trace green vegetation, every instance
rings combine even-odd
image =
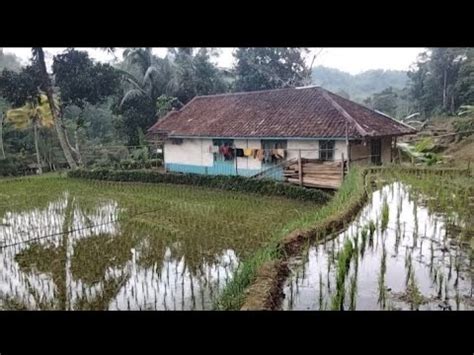
[[[336,293],[332,301],[332,310],[344,310],[345,284],[346,277],[349,273],[351,260],[354,253],[354,249],[353,245],[351,241],[347,239],[344,244],[343,248],[338,254],[336,268]],[[352,299],[351,303],[353,303],[353,294],[351,298]],[[354,288],[351,289],[354,290]]]
[[[309,231],[314,233],[321,237],[332,232],[331,228],[334,222],[343,220],[346,215],[351,214],[366,196],[364,180],[364,171],[353,168],[346,177],[341,187],[331,201],[323,207],[314,210],[307,214],[289,222],[280,230],[273,235],[270,241],[265,247],[258,251],[251,257],[243,262],[235,273],[231,282],[227,284],[216,304],[216,309],[227,310],[237,310],[241,308],[245,300],[245,290],[255,279],[258,269],[264,264],[273,260],[278,260],[284,257],[284,253],[281,247],[281,242],[285,236],[298,229]]]
[[[387,229],[389,218],[389,206],[388,206],[386,198],[384,198],[382,206],[381,226],[382,233],[383,232]]]
[[[118,284],[107,276],[112,269],[120,270],[132,261],[137,267],[148,270],[163,270],[171,263],[186,262],[183,278],[190,277],[194,280],[196,290],[212,291],[214,296],[205,300],[207,307],[226,281],[220,278],[220,285],[215,284],[216,280],[208,279],[213,267],[218,267],[231,275],[233,264],[253,257],[254,253],[267,245],[271,238],[293,219],[301,218],[314,211],[315,204],[276,197],[266,197],[236,192],[165,184],[141,184],[89,181],[44,175],[42,177],[7,179],[0,184],[0,195],[2,199],[0,213],[7,228],[20,228],[24,237],[12,235],[13,239],[2,239],[2,253],[18,262],[22,272],[34,277],[38,272],[51,276],[55,286],[54,304],[44,304],[45,309],[104,309],[117,292]],[[68,306],[63,302],[66,290],[72,286],[74,292],[81,292],[64,276],[69,267],[74,281],[81,280],[86,290],[102,284],[104,295],[111,291],[107,299],[81,299],[80,303]],[[53,236],[19,244],[21,252],[5,246],[12,242],[49,234]],[[94,229],[95,224],[108,226],[111,222],[116,228]],[[223,258],[230,250],[235,256],[236,260]],[[132,259],[132,248],[140,252],[136,259]],[[17,296],[25,301],[29,299],[23,293]],[[193,308],[189,303],[184,308]]]
[[[330,199],[330,195],[320,190],[312,189],[308,189],[271,180],[257,180],[239,176],[220,176],[193,174],[166,174],[149,171],[118,171],[107,169],[99,169],[97,170],[78,170],[69,172],[70,177],[82,178],[100,180],[137,182],[154,183],[162,183],[179,184],[208,187],[226,190],[256,193],[264,195],[271,195],[320,203],[325,203]]]

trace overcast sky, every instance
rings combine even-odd
[[[314,53],[320,53],[314,62],[314,66],[321,65],[339,69],[350,73],[355,74],[371,69],[387,69],[408,70],[411,64],[415,62],[419,53],[423,52],[424,48],[316,48],[312,48],[307,59],[309,65]],[[117,59],[121,59],[122,50],[118,47],[114,55],[98,48],[77,48],[87,50],[92,58],[101,61],[112,61]],[[220,55],[217,62],[218,65],[224,67],[231,67],[233,63],[233,58],[232,53],[235,48],[220,48]],[[27,63],[31,55],[31,48],[4,48],[4,53],[13,53],[20,57],[23,63]],[[46,58],[50,64],[54,55],[61,52],[66,48],[45,48]],[[159,56],[164,56],[166,52],[167,48],[153,48],[154,53]]]

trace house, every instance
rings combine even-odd
[[[164,145],[164,161],[167,171],[188,173],[257,176],[267,171],[275,172],[272,177],[285,180],[285,169],[298,161],[312,165],[311,170],[319,170],[317,164],[342,167],[353,164],[380,164],[392,162],[392,149],[398,136],[416,133],[413,128],[386,115],[339,96],[320,87],[307,87],[212,95],[195,97],[178,111],[170,112],[149,129],[147,135],[150,140]],[[293,172],[299,172],[294,167]]]

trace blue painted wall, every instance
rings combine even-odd
[[[212,167],[193,165],[170,163],[166,163],[166,169],[171,172],[192,173],[198,174],[213,175],[228,175],[251,176],[256,174],[271,167],[271,165],[264,165],[263,170],[257,169],[240,169],[239,167],[237,172],[235,166],[235,161],[214,161],[213,165]],[[267,177],[277,180],[283,180],[283,169],[276,169]]]

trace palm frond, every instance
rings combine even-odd
[[[125,94],[120,103],[119,107],[121,108],[124,103],[129,100],[136,97],[144,95],[144,94],[143,90],[133,89],[131,89]]]
[[[142,85],[145,86],[148,81],[149,80],[151,79],[151,75],[154,73],[156,73],[158,75],[160,74],[159,69],[154,66],[150,66],[146,71],[143,80]]]

